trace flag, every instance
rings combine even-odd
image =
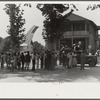
[[[25,43],[28,44],[30,44],[32,40],[33,36],[35,32],[38,28],[39,27],[34,25],[28,32],[26,35]]]

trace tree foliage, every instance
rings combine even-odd
[[[40,43],[37,41],[35,41],[32,43],[33,47],[33,51],[35,52],[42,53],[40,52],[44,51],[44,46]]]
[[[3,41],[0,43],[0,52],[10,52],[11,50],[11,39],[9,35],[8,37],[7,37],[1,40]]]
[[[89,4],[87,8],[87,10],[91,10],[89,9],[94,10],[100,8],[100,4]]]
[[[19,50],[20,43],[22,43],[22,39],[24,35],[23,34],[24,30],[25,32],[25,28],[23,28],[23,25],[25,24],[25,20],[23,17],[24,12],[23,14],[24,10],[22,8],[21,10],[21,5],[19,4],[20,5],[11,4],[7,4],[5,5],[6,7],[4,9],[6,13],[9,17],[10,26],[6,26],[8,27],[8,30],[7,31],[11,38],[11,45],[12,49],[17,50]]]
[[[44,22],[42,23],[44,23],[44,27],[43,32],[42,34],[45,40],[51,41],[53,42],[55,40],[59,40],[59,39],[63,34],[66,30],[66,24],[67,24],[69,23],[70,25],[70,21],[66,18],[75,10],[71,9],[67,14],[63,15],[62,15],[65,11],[69,9],[71,5],[67,4],[66,5],[60,4],[38,4],[37,7],[42,13],[42,14],[45,18]],[[77,10],[76,6],[72,4],[73,8]]]
[[[1,36],[0,39],[0,45],[2,42],[3,38]]]

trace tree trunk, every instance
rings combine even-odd
[[[14,5],[10,5],[10,35],[12,35],[12,34],[13,24],[12,26],[13,22],[13,8],[12,10],[13,6]],[[13,51],[13,47],[12,36],[11,38],[11,57],[12,55]]]
[[[46,49],[51,51],[55,49],[55,42],[48,41],[47,43],[46,41]]]

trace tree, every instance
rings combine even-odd
[[[66,30],[66,25],[69,24],[70,24],[70,21],[66,18],[75,10],[71,9],[70,12],[64,15],[62,15],[65,11],[69,9],[71,5],[73,6],[73,8],[77,10],[76,6],[72,4],[70,4],[72,5],[66,4],[67,5],[59,4],[38,4],[37,7],[42,13],[42,14],[45,18],[44,22],[42,23],[44,23],[44,27],[43,32],[42,34],[44,39],[48,42],[52,42],[59,41],[59,40]]]
[[[2,49],[2,43],[3,39],[4,38],[0,37],[0,53]]]
[[[4,9],[6,13],[9,17],[10,26],[8,26],[8,31],[7,31],[10,36],[11,42],[11,47],[12,51],[18,51],[20,46],[20,43],[24,42],[22,40],[22,39],[24,35],[23,34],[24,30],[25,32],[25,28],[23,28],[23,25],[25,24],[25,20],[23,17],[24,12],[23,14],[24,10],[22,8],[21,10],[21,5],[19,4],[20,5],[11,4],[7,4],[5,5],[6,7]]]
[[[0,45],[1,43],[3,39],[4,38],[0,37]]]
[[[10,52],[11,50],[11,43],[10,39],[11,41],[10,36],[7,37],[3,39],[2,40],[2,41],[0,45],[0,52]]]
[[[94,10],[100,8],[100,4],[90,4],[89,6],[88,4],[87,10],[92,9],[90,10]]]
[[[40,52],[44,51],[44,46],[37,41],[35,41],[32,43],[33,47],[33,51],[35,52],[42,53]]]

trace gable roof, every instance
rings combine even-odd
[[[69,19],[70,21],[74,21],[85,20],[89,20],[81,16],[77,15],[73,13],[71,14],[66,18]]]
[[[70,14],[67,18],[68,19],[71,21],[82,21],[86,20],[90,22],[96,26],[97,26],[93,21],[83,17],[75,14],[74,13]]]

